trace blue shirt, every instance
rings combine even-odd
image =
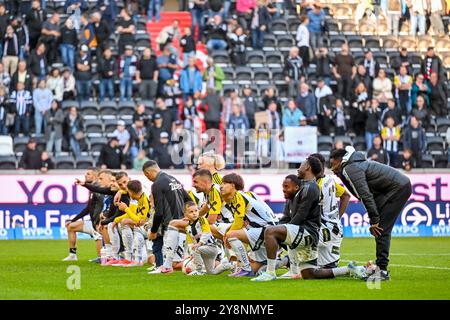
[[[164,67],[159,69],[159,77],[161,80],[166,81],[173,78],[173,76],[174,70],[169,68]],[[158,66],[162,64],[176,64],[176,62],[172,55],[168,57],[163,55],[157,58],[157,64]]]
[[[308,29],[311,32],[318,33],[322,32],[322,25],[321,27],[322,22],[325,18],[326,15],[325,14],[323,10],[321,10],[319,15],[318,15],[312,10],[310,11],[309,11],[307,15],[309,20]]]

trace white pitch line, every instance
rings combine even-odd
[[[410,265],[396,264],[389,264],[389,266],[400,267],[412,268],[421,269],[425,269],[444,270],[449,270],[450,272],[450,267],[445,267],[427,266]],[[367,262],[361,261],[354,261],[357,263],[365,263]],[[353,261],[351,260],[343,260],[341,261],[348,262]]]

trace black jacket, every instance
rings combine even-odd
[[[99,74],[100,79],[110,79],[114,77],[114,75],[117,71],[117,66],[116,61],[112,56],[110,59],[106,59],[103,57],[98,60],[98,65],[97,70]],[[111,70],[114,74],[111,76],[108,74]]]
[[[164,172],[160,172],[152,185],[151,190],[154,197],[155,209],[155,213],[151,232],[156,233],[162,223],[165,228],[171,220],[183,217],[184,207],[184,203],[191,200],[191,198],[177,179],[170,175]]]
[[[28,169],[32,169],[37,170],[41,168],[41,153],[38,149],[32,150],[28,148],[23,152],[23,154],[19,163],[19,168]]]
[[[88,202],[86,206],[79,214],[74,217],[71,221],[74,222],[82,218],[87,215],[90,215],[90,218],[92,223],[94,227],[98,225],[100,221],[100,215],[103,209],[103,204],[104,198],[105,196],[103,194],[91,192],[89,196],[89,198]]]
[[[368,161],[362,152],[351,152],[347,161],[343,161],[342,172],[339,176],[349,191],[364,204],[369,216],[371,224],[379,223],[380,219],[379,212],[392,196],[396,195],[400,190],[410,183],[409,178],[404,175],[399,171],[389,166],[373,161]]]
[[[302,181],[301,188],[292,200],[288,200],[286,203],[283,215],[280,221],[280,224],[292,224],[304,227],[314,238],[316,245],[319,237],[319,231],[321,223],[320,206],[320,191],[316,181]]]
[[[45,54],[44,54],[41,56],[39,56],[36,52],[34,49],[30,56],[28,62],[28,68],[34,76],[37,76],[41,74],[41,68],[40,61],[42,57],[44,60],[44,68],[47,69],[48,63],[47,65],[47,60]]]
[[[41,31],[43,23],[47,18],[47,13],[46,11],[42,9],[38,10],[32,9],[26,15],[25,21],[28,27],[29,31],[31,37],[38,37],[41,33]]]
[[[27,73],[25,77],[25,89],[31,92],[32,92],[33,76],[28,70]],[[18,71],[19,73],[18,69],[13,75],[11,78],[10,87],[10,92],[16,90],[18,81]]]
[[[121,169],[121,165],[124,164],[124,157],[122,152],[120,148],[119,147],[113,148],[109,145],[111,144],[106,144],[102,149],[99,157],[98,164],[99,165],[106,165],[108,169]]]
[[[94,24],[94,28],[95,36],[100,47],[104,47],[111,33],[110,27],[106,21],[102,19],[99,23],[98,25]]]

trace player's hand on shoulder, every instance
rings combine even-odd
[[[119,210],[121,211],[125,211],[128,207],[124,202],[119,202],[118,205]]]

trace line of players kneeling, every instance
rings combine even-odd
[[[146,260],[150,265],[149,274],[171,273],[175,269],[182,269],[185,274],[192,276],[208,274],[219,274],[230,269],[230,277],[250,276],[252,281],[269,281],[277,279],[276,269],[289,267],[289,271],[278,277],[284,279],[319,279],[345,276],[366,279],[375,266],[357,266],[352,262],[343,267],[338,267],[342,234],[340,216],[345,212],[350,196],[331,176],[324,174],[325,160],[320,154],[313,154],[302,163],[296,175],[289,175],[284,179],[282,187],[286,201],[283,217],[279,220],[268,205],[255,193],[244,190],[244,181],[238,174],[232,173],[221,178],[214,166],[197,170],[193,175],[193,189],[189,193],[192,200],[184,203],[184,218],[170,221],[163,235],[159,229],[157,239],[150,241],[154,210],[153,196],[147,197],[139,180],[132,180],[123,172],[114,175],[108,171],[101,171],[98,178],[98,185],[77,180],[77,184],[84,186],[93,192],[105,194],[105,208],[109,206],[111,214],[104,210],[101,216],[98,230],[102,235],[104,246],[101,252],[101,264],[105,266],[136,267],[143,266]],[[155,267],[155,260],[159,261],[160,267]]]

